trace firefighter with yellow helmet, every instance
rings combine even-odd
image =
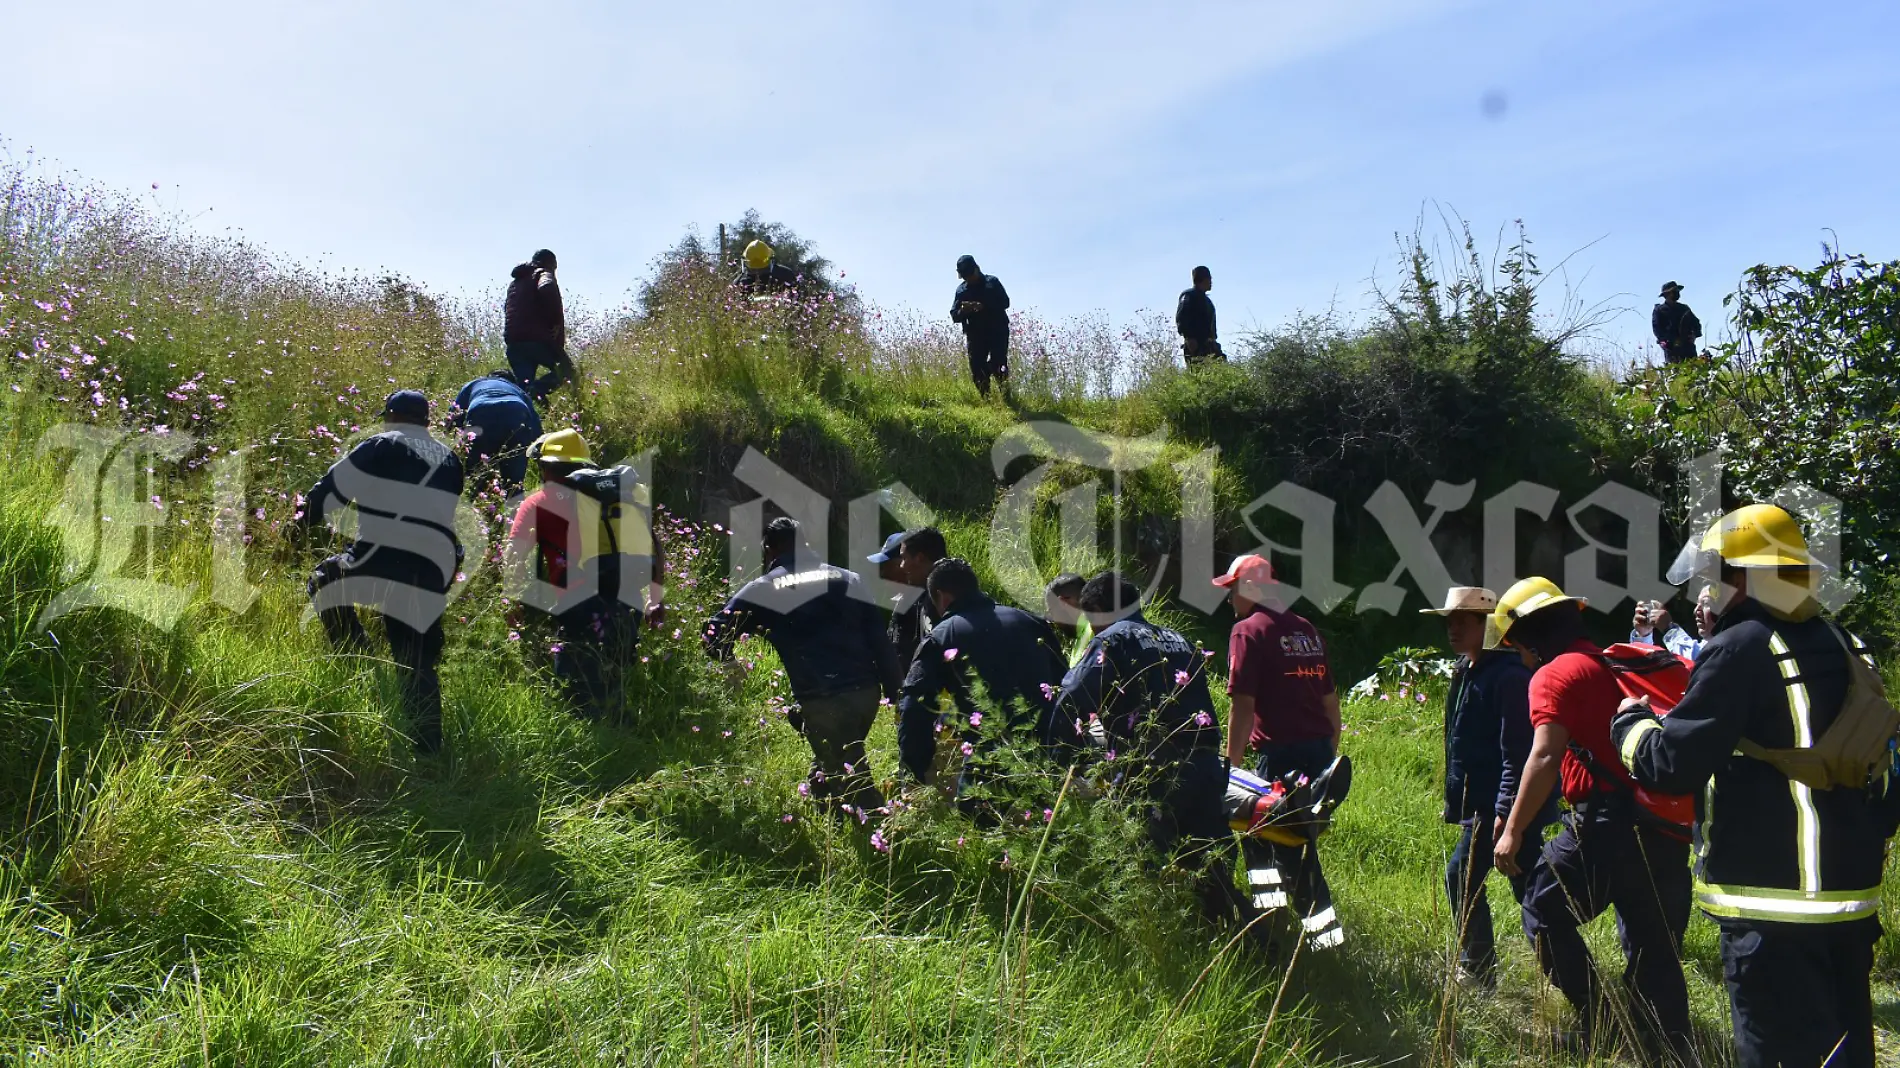
[[[1492,617],[1491,638],[1515,648],[1532,672],[1527,711],[1535,733],[1514,802],[1494,837],[1494,863],[1506,876],[1519,876],[1527,836],[1535,835],[1551,792],[1559,789],[1569,808],[1559,833],[1544,844],[1522,895],[1523,924],[1543,971],[1577,1011],[1577,1030],[1562,1037],[1565,1045],[1591,1051],[1602,1041],[1606,1000],[1595,962],[1580,928],[1613,907],[1626,963],[1621,983],[1629,998],[1629,1022],[1644,1064],[1671,1068],[1696,1064],[1686,984],[1680,962],[1681,942],[1691,910],[1688,833],[1681,826],[1665,824],[1643,805],[1611,742],[1610,725],[1625,691],[1603,649],[1588,639],[1582,613],[1586,603],[1541,576],[1519,580],[1499,598]]]
[[[1822,572],[1793,516],[1777,506],[1751,505],[1725,515],[1686,547],[1667,577],[1679,585],[1700,573],[1717,582],[1716,621],[1680,703],[1660,719],[1641,701],[1625,701],[1612,729],[1622,762],[1645,787],[1698,795],[1696,903],[1717,922],[1740,1068],[1825,1065],[1829,1068],[1872,1068],[1875,1058],[1869,977],[1877,938],[1886,843],[1900,821],[1900,786],[1894,779],[1895,714],[1859,643],[1824,616],[1815,595]]]
[[[530,447],[530,456],[537,461],[543,485],[518,505],[505,552],[510,591],[526,609],[551,622],[554,671],[577,711],[591,719],[614,713],[621,705],[623,672],[637,647],[641,615],[654,627],[664,620],[663,557],[649,524],[647,489],[631,466],[597,467],[586,442],[576,430],[563,429],[542,436]]]
[[[733,279],[732,286],[749,296],[781,296],[795,289],[799,280],[798,274],[790,268],[775,261],[775,249],[761,239],[754,239],[745,246],[742,254],[744,269]]]

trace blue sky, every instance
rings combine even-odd
[[[1500,228],[1522,218],[1547,267],[1570,255],[1566,280],[1585,304],[1628,309],[1605,325],[1600,348],[1643,346],[1656,285],[1676,277],[1710,326],[1743,268],[1758,261],[1812,263],[1831,227],[1850,251],[1900,258],[1895,176],[1900,146],[1900,3],[1835,0],[1820,4],[1343,0],[1238,4],[506,4],[157,4],[3,1],[10,69],[0,122],[8,147],[113,186],[146,191],[214,233],[231,228],[287,256],[336,268],[395,268],[441,291],[480,294],[538,245],[560,252],[564,288],[598,308],[620,303],[656,254],[695,222],[705,230],[751,206],[804,232],[875,302],[936,313],[948,306],[956,255],[971,251],[1026,306],[1050,316],[1168,310],[1195,262],[1213,267],[1224,335],[1328,308],[1363,313],[1375,279],[1394,280],[1395,235],[1449,210],[1471,222],[1488,249]]]

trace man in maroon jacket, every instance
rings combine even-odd
[[[1250,553],[1236,558],[1225,575],[1213,583],[1229,591],[1236,621],[1230,633],[1228,690],[1231,698],[1226,751],[1231,766],[1245,766],[1249,748],[1257,755],[1253,770],[1263,779],[1273,780],[1292,774],[1316,778],[1330,767],[1337,755],[1341,732],[1340,704],[1329,668],[1324,642],[1312,623],[1288,609],[1268,559]],[[1314,844],[1287,846],[1249,838],[1244,841],[1249,881],[1256,907],[1270,910],[1290,903],[1299,918],[1312,950],[1332,949],[1344,940]]]
[[[549,391],[575,378],[575,370],[565,348],[566,336],[563,301],[556,278],[557,260],[551,250],[541,249],[513,269],[504,304],[504,338],[507,360],[514,376],[538,402],[545,403]],[[550,368],[548,375],[536,377],[542,367]]]

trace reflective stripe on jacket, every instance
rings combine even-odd
[[[1637,780],[1656,790],[1697,793],[1697,898],[1711,916],[1805,923],[1839,922],[1871,916],[1878,908],[1886,844],[1900,818],[1900,785],[1884,774],[1865,789],[1816,790],[1792,780],[1767,763],[1741,755],[1735,747],[1745,737],[1769,749],[1811,745],[1832,723],[1846,697],[1849,674],[1839,643],[1825,618],[1779,619],[1753,599],[1744,599],[1724,614],[1698,660],[1683,701],[1658,724],[1646,725],[1623,738],[1623,760]]]

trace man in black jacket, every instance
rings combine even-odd
[[[733,643],[747,634],[766,638],[778,653],[798,708],[794,727],[806,736],[814,755],[810,789],[815,797],[834,799],[860,815],[883,807],[884,801],[870,776],[864,741],[878,714],[880,695],[895,702],[901,681],[899,664],[884,631],[879,610],[856,592],[861,580],[858,574],[801,556],[797,521],[782,516],[768,524],[764,538],[766,570],[746,585],[702,628],[703,642],[710,655],[721,661],[733,660]]]
[[[1192,272],[1192,286],[1181,293],[1177,303],[1176,323],[1182,342],[1185,362],[1191,368],[1207,362],[1224,361],[1225,357],[1218,342],[1215,305],[1207,295],[1212,286],[1211,272],[1207,266],[1196,266]]]
[[[1160,850],[1173,853],[1184,867],[1198,870],[1203,909],[1211,917],[1247,922],[1256,912],[1236,888],[1232,874],[1233,840],[1223,809],[1228,773],[1222,758],[1222,737],[1207,684],[1205,652],[1176,631],[1147,622],[1139,610],[1140,590],[1115,571],[1095,575],[1084,587],[1079,604],[1096,632],[1062,682],[1056,722],[1086,725],[1092,719],[1100,722],[1112,755],[1132,757],[1137,766],[1127,779],[1147,803],[1151,839]]]
[[[1072,724],[1066,733],[1057,730],[1054,713],[1056,690],[1066,668],[1059,641],[1047,622],[1019,609],[998,604],[981,590],[971,565],[957,557],[940,560],[927,577],[926,593],[941,619],[917,648],[904,683],[899,704],[898,744],[906,766],[921,782],[930,782],[940,721],[939,698],[950,692],[956,712],[956,733],[962,740],[967,764],[958,790],[974,781],[972,760],[983,745],[985,714],[1005,718],[1004,732],[988,732],[991,737],[1013,736],[1033,730],[1044,746],[1066,752],[1075,742]],[[979,704],[972,690],[979,681],[989,704]]]
[[[1446,869],[1446,887],[1458,938],[1460,980],[1488,989],[1495,985],[1495,934],[1484,883],[1493,867],[1493,846],[1498,827],[1510,813],[1534,735],[1527,705],[1531,671],[1513,650],[1486,648],[1487,619],[1499,602],[1493,590],[1474,587],[1452,587],[1442,608],[1421,611],[1444,618],[1449,646],[1458,659],[1446,700],[1445,746],[1446,762],[1444,822],[1461,825],[1461,832]],[[1541,821],[1525,839],[1519,855],[1520,874],[1509,877],[1513,895],[1521,904],[1542,845],[1542,827],[1557,819],[1554,794]]]
[[[1663,285],[1660,295],[1662,301],[1652,309],[1652,333],[1663,351],[1666,364],[1675,364],[1694,358],[1697,354],[1696,342],[1702,334],[1701,324],[1691,309],[1679,299],[1683,287],[1673,280]]]
[[[444,640],[441,616],[463,552],[455,532],[455,510],[464,486],[464,471],[454,452],[428,434],[429,401],[420,391],[403,390],[390,394],[384,405],[385,430],[363,441],[327,471],[309,491],[299,520],[308,527],[320,526],[330,516],[353,504],[357,517],[357,537],[348,548],[321,561],[306,587],[333,648],[367,654],[371,645],[356,608],[364,607],[380,615],[418,752],[433,753],[441,747],[441,694],[437,666]]]
[[[957,259],[956,269],[961,281],[954,293],[951,320],[961,324],[965,333],[971,375],[981,395],[988,397],[991,378],[1001,382],[1006,396],[1008,392],[1009,297],[997,277],[982,273],[973,257],[966,254]]]
[[[905,583],[917,587],[924,587],[935,565],[947,556],[947,544],[941,532],[933,527],[926,526],[906,534],[896,549],[899,578]],[[902,611],[893,613],[888,635],[901,662],[908,663],[923,639],[942,617],[926,591]]]
[[[504,339],[507,360],[516,379],[540,402],[545,403],[548,393],[564,383],[575,379],[576,371],[567,353],[563,298],[556,280],[557,258],[550,250],[540,249],[528,261],[513,268],[504,303]],[[537,372],[544,366],[550,368],[549,374],[536,378]]]
[[[1823,616],[1811,593],[1818,571],[1794,517],[1774,506],[1752,505],[1725,515],[1671,571],[1670,581],[1683,582],[1704,568],[1718,573],[1725,593],[1712,636],[1700,652],[1684,698],[1660,720],[1641,701],[1626,701],[1611,727],[1618,752],[1633,776],[1647,788],[1698,795],[1697,903],[1718,924],[1738,1065],[1748,1068],[1825,1064],[1829,1068],[1870,1068],[1875,1062],[1870,984],[1887,841],[1900,821],[1900,788],[1892,755],[1876,761],[1862,781],[1824,789],[1792,777],[1771,762],[1772,750],[1809,749],[1825,736],[1846,704],[1860,646]]]

